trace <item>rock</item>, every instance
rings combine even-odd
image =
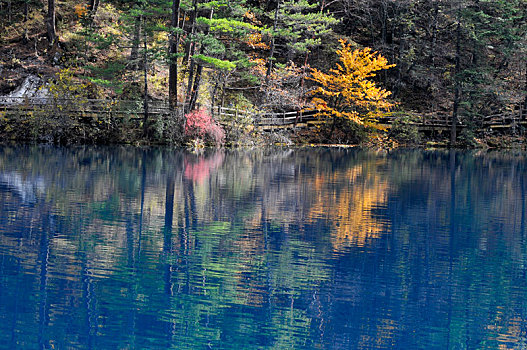
[[[54,66],[58,65],[60,61],[61,55],[59,51],[55,52],[55,53],[53,57],[53,64]]]
[[[10,93],[8,95],[0,96],[0,105],[13,105],[22,104],[26,98],[31,98],[33,101],[33,103],[45,103],[47,99],[48,94],[48,90],[45,88],[41,88],[43,83],[41,79],[37,76],[33,75],[28,75],[24,80],[20,86]]]

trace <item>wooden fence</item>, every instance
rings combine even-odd
[[[0,97],[0,112],[9,112],[26,113],[37,110],[51,110],[60,106],[67,106],[65,111],[73,116],[117,118],[125,117],[131,120],[142,120],[145,114],[143,100],[74,99],[57,99],[41,97]],[[226,122],[230,119],[249,117],[253,120],[255,125],[263,130],[270,131],[284,129],[294,129],[307,128],[322,122],[316,118],[317,111],[313,109],[307,109],[296,111],[288,111],[274,112],[247,110],[219,106],[213,109],[213,114],[221,121]],[[514,110],[488,116],[481,116],[481,129],[501,129],[514,128],[518,126],[527,126],[527,109],[515,108]],[[423,131],[430,130],[445,130],[451,128],[451,115],[432,114],[424,115],[410,114],[411,123]],[[148,116],[161,117],[170,115],[171,111],[167,101],[149,101],[148,106]],[[379,124],[389,128],[400,115],[392,114],[379,119]],[[458,123],[458,128],[467,127],[462,123]],[[181,114],[184,106],[179,105],[178,109]]]
[[[51,111],[58,108],[66,111],[74,116],[80,115],[93,117],[110,114],[115,117],[125,116],[129,116],[133,118],[142,119],[144,114],[144,105],[142,100],[119,100],[97,99],[57,99],[41,97],[35,97],[31,98],[25,97],[2,97],[0,100],[0,111],[25,112],[39,110]],[[170,109],[168,103],[161,101],[150,101],[148,104],[148,115],[154,116],[159,115],[170,114]]]
[[[249,117],[253,118],[255,125],[265,130],[273,130],[295,128],[304,128],[317,123],[316,110],[291,111],[275,112],[256,111],[242,110],[234,108],[224,107],[218,107],[217,112],[220,120],[228,120],[232,118],[242,118]]]
[[[316,116],[317,111],[313,109],[309,109],[301,111],[279,112],[257,112],[237,109],[233,108],[219,107],[218,114],[222,117],[242,117],[250,114],[254,119],[256,124],[266,130],[294,128],[304,128],[320,123]],[[527,126],[527,109],[522,109],[518,108],[514,110],[488,116],[481,116],[479,129],[501,129],[514,128],[520,126]],[[422,131],[431,130],[449,130],[452,125],[452,120],[451,115],[431,114],[425,115],[414,114],[406,114],[411,120],[408,124],[414,125]],[[399,114],[388,114],[379,120],[379,124],[384,127],[390,128],[394,122],[402,116]],[[458,121],[457,126],[460,130],[468,126],[464,123]]]

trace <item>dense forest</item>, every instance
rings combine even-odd
[[[451,139],[449,143],[471,145],[478,138],[492,137],[492,130],[483,132],[482,125],[488,116],[507,112],[522,115],[527,105],[527,0],[423,0],[419,1],[367,0],[210,0],[112,0],[66,1],[0,0],[0,95],[8,96],[22,86],[34,85],[33,95],[43,94],[71,102],[54,105],[54,122],[34,111],[32,125],[25,120],[26,134],[35,135],[41,130],[62,128],[68,138],[90,139],[85,127],[80,134],[78,125],[69,125],[69,119],[56,117],[96,99],[108,101],[109,109],[118,101],[136,101],[143,104],[142,133],[151,138],[181,142],[183,137],[235,144],[241,138],[258,138],[250,117],[231,116],[229,120],[219,120],[218,105],[243,110],[277,112],[316,109],[320,120],[318,127],[296,135],[298,140],[349,143],[364,141],[377,127],[377,121],[388,115],[398,120],[390,133],[403,142],[417,142],[420,136],[410,126],[417,120],[436,118],[453,121],[449,135],[426,135]],[[175,113],[161,121],[148,120],[149,102],[165,101]],[[100,119],[91,129],[108,130],[106,137],[127,139],[130,135]],[[523,135],[523,127],[520,123],[511,133]]]

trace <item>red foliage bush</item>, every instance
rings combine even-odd
[[[225,137],[225,133],[222,127],[204,110],[197,110],[191,112],[186,115],[185,132],[185,137],[192,139],[198,138],[202,140],[211,142],[217,145],[223,144]]]

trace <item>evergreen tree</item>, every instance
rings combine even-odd
[[[250,45],[253,35],[257,35],[261,28],[250,21],[249,11],[243,1],[236,2],[212,1],[195,7],[194,11],[209,15],[207,16],[198,16],[189,34],[192,45],[185,50],[189,51],[184,55],[189,57],[187,90],[186,99],[186,111],[195,110],[204,67],[216,72],[218,78],[214,84],[216,94],[221,78],[225,83],[226,72],[240,71],[248,67],[248,58],[245,52],[240,49],[244,46]]]
[[[330,37],[333,32],[331,28],[339,22],[333,15],[324,12],[324,5],[321,6],[317,3],[310,3],[306,0],[293,0],[285,1],[277,0],[276,7],[269,16],[273,19],[272,31],[268,31],[271,37],[270,54],[268,60],[268,68],[266,76],[266,81],[268,80],[272,70],[275,53],[277,50],[277,45],[281,45],[280,56],[286,58],[286,62],[294,60],[297,55],[301,54],[305,55],[304,66],[307,66],[309,54],[310,50],[320,45],[323,39]]]

